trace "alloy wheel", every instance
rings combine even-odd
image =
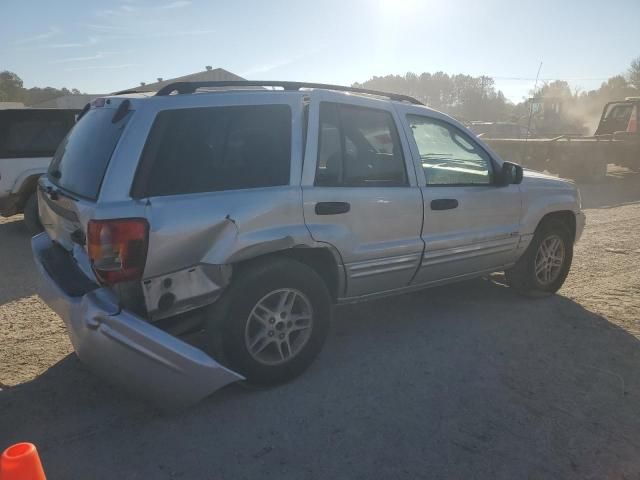
[[[536,254],[534,266],[535,266],[535,274],[538,282],[543,286],[547,286],[554,282],[558,277],[563,267],[565,256],[565,249],[563,239],[557,235],[550,235],[541,241]]]
[[[313,326],[313,311],[309,299],[300,291],[287,288],[272,291],[260,299],[251,311],[247,320],[245,328],[245,344],[248,351],[255,360],[263,364],[273,366],[287,362],[300,353],[310,338]]]

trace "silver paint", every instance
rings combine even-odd
[[[215,301],[236,273],[238,264],[264,255],[296,249],[296,255],[320,248],[330,252],[337,271],[337,303],[349,303],[475,277],[513,265],[526,249],[541,218],[550,212],[569,211],[576,215],[576,241],[585,225],[577,190],[573,184],[527,170],[522,185],[427,187],[420,161],[406,115],[422,115],[465,128],[451,117],[424,107],[355,94],[318,90],[299,92],[247,90],[152,97],[137,95],[113,97],[107,108],[115,108],[128,97],[133,114],[109,163],[97,202],[61,198],[57,205],[74,215],[74,221],[60,217],[40,194],[40,215],[47,233],[34,239],[34,253],[38,264],[38,248],[52,239],[70,251],[87,277],[93,278],[86,248],[72,243],[70,235],[76,228],[86,232],[88,220],[139,217],[147,219],[150,225],[148,253],[142,283],[150,319],[161,318],[157,305],[164,291],[176,295],[176,308],[165,313],[171,315]],[[292,111],[291,165],[289,185],[274,187],[134,199],[129,196],[140,156],[157,113],[169,109],[262,104],[287,104]],[[242,377],[221,367],[206,354],[153,327],[146,320],[118,308],[114,292],[104,287],[76,300],[66,297],[40,266],[47,303],[65,319],[78,356],[120,382],[174,402],[191,401]],[[407,187],[332,188],[314,186],[318,143],[319,105],[323,100],[386,110],[392,115],[398,129],[408,177]],[[315,215],[315,203],[323,201],[349,202],[352,210],[342,215]],[[460,205],[454,210],[431,211],[430,201],[440,198],[456,198]],[[503,162],[481,139],[476,141],[492,158],[497,170]],[[309,106],[306,142],[303,134],[304,104]],[[40,179],[42,187],[52,186],[45,177]],[[162,286],[171,277],[171,287]]]

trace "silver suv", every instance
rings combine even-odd
[[[284,82],[175,83],[154,94],[128,93],[95,100],[62,143],[39,187],[40,217],[46,232],[32,239],[34,255],[43,279],[41,296],[64,319],[78,357],[106,376],[167,406],[186,405],[233,381],[241,380],[268,386],[292,379],[310,365],[326,339],[333,305],[411,291],[500,271],[515,290],[532,296],[557,292],[569,272],[573,246],[585,226],[575,185],[503,161],[458,122],[405,96],[333,86]],[[177,337],[204,329],[208,343],[201,349]]]

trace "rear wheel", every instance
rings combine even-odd
[[[524,254],[518,261],[515,266],[505,272],[506,283],[523,295],[534,297],[545,296],[557,292],[563,284],[568,274],[572,262],[573,250],[573,237],[565,224],[556,220],[547,220],[540,224],[530,244]]]
[[[325,284],[316,272],[302,263],[287,258],[277,258],[257,262],[234,273],[237,277],[221,301],[223,318],[221,328],[210,328],[212,340],[221,333],[223,354],[230,368],[244,376],[250,384],[267,386],[285,382],[298,376],[310,365],[322,348],[328,332],[331,313],[331,299]]]
[[[24,218],[24,222],[28,230],[32,235],[36,235],[42,232],[43,228],[41,223],[39,219],[38,210],[37,196],[35,192],[27,199],[23,210]]]

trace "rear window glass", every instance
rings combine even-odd
[[[110,159],[123,131],[131,116],[131,112],[115,123],[112,122],[116,109],[97,108],[88,111],[75,126],[59,146],[52,161],[49,171],[49,177],[52,182],[66,190],[79,196],[91,199],[96,199]]]
[[[0,158],[49,157],[53,156],[59,144],[73,125],[74,111],[31,111],[26,109],[22,111],[4,113],[0,119]]]
[[[160,196],[284,185],[289,184],[291,148],[291,111],[287,105],[264,105],[183,109],[160,112],[157,117],[144,153],[138,182],[134,189],[139,195]]]

